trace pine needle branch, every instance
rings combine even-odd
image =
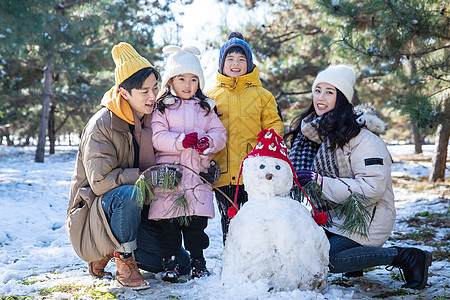
[[[344,218],[344,221],[340,228],[341,231],[350,233],[351,234],[355,233],[365,237],[366,239],[368,236],[368,232],[371,218],[371,214],[366,208],[365,204],[367,203],[368,199],[364,195],[357,193],[351,192],[348,198],[340,205],[335,209],[336,215],[340,218]]]
[[[134,185],[133,193],[138,192],[136,197],[139,204],[142,207],[147,197],[151,202],[155,198],[154,189],[158,187],[163,189],[163,191],[171,190],[176,192],[176,178],[173,178],[166,173],[160,186],[156,186],[148,179],[146,179],[145,173],[162,167],[175,166],[179,166],[189,170],[202,179],[202,181],[216,191],[222,194],[233,206],[237,208],[233,201],[222,191],[214,185],[210,183],[202,176],[190,167],[177,162],[173,163],[166,163],[154,165],[143,171],[139,178]],[[186,189],[183,194],[176,198],[169,210],[171,212],[183,212],[183,216],[180,220],[180,224],[189,224],[189,204],[184,195],[186,193]]]

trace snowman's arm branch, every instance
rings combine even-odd
[[[167,165],[176,166],[180,166],[189,170],[198,176],[203,180],[205,184],[207,184],[216,191],[217,191],[223,195],[236,209],[238,209],[233,200],[228,197],[225,193],[213,184],[209,183],[205,178],[191,168],[187,166],[177,162],[173,163],[169,163],[159,164],[156,166]]]

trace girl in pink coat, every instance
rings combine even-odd
[[[179,275],[176,253],[180,246],[183,234],[185,248],[190,252],[191,260],[191,277],[200,277],[209,275],[203,254],[203,250],[209,246],[209,239],[204,230],[207,225],[207,220],[214,217],[213,195],[211,187],[205,183],[196,173],[200,173],[210,166],[211,154],[219,151],[225,147],[226,139],[226,131],[214,109],[215,103],[203,94],[204,80],[202,69],[198,57],[200,51],[195,47],[188,47],[166,46],[162,52],[172,53],[167,62],[166,69],[162,81],[162,93],[157,100],[157,109],[153,112],[152,119],[153,141],[156,154],[156,163],[161,164],[180,163],[179,170],[182,174],[181,180],[178,184],[175,192],[171,189],[157,189],[149,210],[149,219],[154,221],[162,230],[160,245],[164,255],[163,262],[164,273],[163,280],[177,283]],[[179,197],[184,197],[188,205],[182,209],[177,209],[177,202]],[[188,215],[188,222],[184,221]]]

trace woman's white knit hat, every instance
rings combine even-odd
[[[200,50],[194,46],[187,46],[181,47],[172,45],[168,45],[163,48],[163,53],[172,53],[167,60],[164,73],[162,79],[162,88],[165,87],[170,78],[180,74],[189,73],[196,75],[199,79],[199,87],[202,91],[205,83],[202,69],[199,58],[196,56],[201,54]]]
[[[319,83],[327,83],[332,85],[343,93],[347,99],[349,103],[351,103],[353,96],[354,91],[353,87],[356,80],[356,76],[354,71],[352,68],[345,65],[332,65],[326,69],[318,73],[318,74],[312,85],[313,94],[316,87]]]

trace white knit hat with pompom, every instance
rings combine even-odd
[[[350,104],[353,97],[354,91],[353,87],[355,83],[356,79],[355,72],[351,67],[344,65],[333,65],[322,71],[319,72],[312,86],[313,94],[316,87],[319,83],[327,83],[332,85],[343,93],[347,99]]]
[[[172,45],[168,45],[163,48],[163,53],[172,53],[167,60],[164,73],[162,79],[162,89],[166,86],[170,78],[181,74],[190,73],[198,76],[199,80],[199,88],[203,90],[205,82],[202,69],[199,58],[197,56],[201,54],[200,50],[194,46],[187,46],[181,47]]]

